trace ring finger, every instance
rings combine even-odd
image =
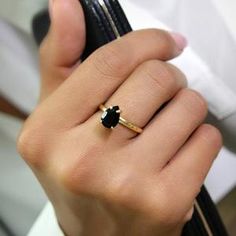
[[[118,105],[121,111],[121,116],[127,120],[142,128],[146,126],[153,116],[162,105],[173,97],[182,88],[186,86],[186,80],[184,75],[177,68],[170,64],[156,60],[150,60],[140,65],[112,96],[106,103],[105,107],[115,106]],[[112,135],[121,140],[128,139],[135,137],[137,133],[119,124],[112,132]],[[102,113],[98,112],[91,120],[93,125],[95,124],[100,126],[99,132],[104,132],[104,127],[98,123],[98,122],[101,117]],[[93,122],[95,118],[96,122]]]

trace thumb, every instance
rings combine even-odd
[[[81,56],[85,46],[86,31],[85,26],[85,22],[82,8],[78,0],[49,0],[49,9],[51,21],[51,24],[48,35],[47,35],[40,48],[41,73],[42,75],[42,85],[41,98],[45,98],[47,96],[61,84],[72,72],[75,65],[78,65]]]

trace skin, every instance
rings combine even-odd
[[[187,88],[186,78],[177,68],[166,62],[182,53],[183,47],[178,39],[167,32],[155,29],[151,29],[133,32],[99,49],[83,63],[79,61],[85,42],[85,28],[82,10],[78,0],[55,0],[50,2],[50,9],[52,24],[50,31],[40,48],[42,86],[40,102],[26,122],[18,139],[18,149],[24,159],[32,169],[39,180],[53,205],[59,224],[67,236],[87,235],[112,236],[125,235],[139,236],[166,235],[170,236],[180,235],[184,225],[192,216],[194,199],[198,194],[206,176],[222,145],[222,139],[218,130],[210,125],[202,124],[207,114],[207,104],[200,94]],[[144,128],[143,133],[139,135],[120,125],[113,130],[105,129],[99,122],[102,113],[98,109],[99,104],[112,105],[119,105],[125,118]],[[157,112],[163,104],[170,101],[161,111]]]

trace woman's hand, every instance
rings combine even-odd
[[[184,39],[177,35],[154,29],[133,32],[99,49],[80,65],[78,61],[85,45],[85,30],[82,10],[77,0],[53,0],[51,7],[52,27],[41,47],[42,88],[40,104],[25,124],[18,141],[18,146],[20,153],[35,173],[53,204],[60,225],[68,236],[87,235],[95,236],[125,235],[129,236],[180,235],[182,227],[191,218],[194,201],[213,162],[222,145],[221,134],[213,127],[202,123],[207,113],[207,105],[203,98],[197,93],[186,88],[186,78],[177,68],[165,62],[179,55],[185,46]],[[105,129],[100,123],[102,112],[97,110],[100,104],[111,105],[119,105],[125,118],[144,128],[143,133],[139,135],[120,125],[113,130]],[[159,109],[170,100],[162,110]]]

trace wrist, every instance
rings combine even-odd
[[[111,217],[103,207],[99,203],[95,203],[89,202],[91,204],[88,204],[87,200],[80,198],[82,199],[69,209],[67,204],[65,207],[55,208],[56,216],[57,216],[58,224],[65,236],[91,235],[102,236],[109,236],[114,235],[115,230],[114,223]]]

